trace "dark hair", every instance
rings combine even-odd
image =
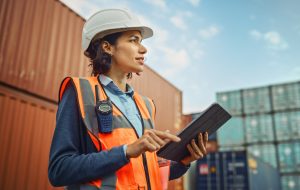
[[[89,66],[93,67],[92,68],[92,72],[91,75],[94,76],[107,73],[110,69],[111,65],[111,55],[107,53],[103,50],[101,46],[102,42],[106,41],[112,45],[116,45],[116,43],[118,39],[123,33],[124,32],[118,32],[106,36],[101,39],[92,40],[87,50],[84,54],[89,58],[90,58],[90,62]],[[127,74],[127,78],[131,78],[132,77],[132,73]]]

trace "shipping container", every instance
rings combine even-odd
[[[193,119],[192,118],[192,114],[183,114],[181,118],[181,121],[182,129],[188,125]]]
[[[0,16],[1,27],[0,44],[0,81],[4,83],[30,92],[49,99],[57,101],[59,87],[63,78],[67,76],[89,76],[90,71],[88,67],[89,61],[83,54],[81,47],[81,36],[84,19],[57,0],[2,0],[1,3]]]
[[[58,91],[62,79],[68,76],[90,76],[91,70],[88,66],[90,61],[84,55],[81,46],[82,28],[85,20],[69,8],[59,1],[55,0],[5,0],[1,1],[0,18],[1,25],[0,46],[0,84],[8,85],[30,93],[48,100],[58,102]],[[168,129],[173,133],[179,130],[180,126],[182,110],[182,92],[177,88],[146,65],[141,76],[134,75],[131,83],[136,91],[144,95],[154,99],[157,108],[156,121],[156,125],[157,129],[165,130]]]
[[[149,67],[145,67],[144,72],[139,76],[134,75],[132,80],[128,82],[132,85],[134,90],[143,95],[150,97],[154,101],[156,108],[156,117],[155,119],[156,129],[163,130],[168,130],[174,134],[182,129],[181,119],[182,115],[182,91],[180,90],[171,83],[157,73]]]
[[[54,189],[48,181],[48,174],[47,170],[50,146],[53,133],[55,126],[56,104],[47,102],[31,96],[26,95],[17,91],[6,88],[0,85],[0,109],[2,114],[0,114],[0,148],[1,152],[0,157],[0,189],[48,189]]]
[[[217,152],[218,150],[218,143],[215,141],[208,141],[206,145],[206,149],[207,153]]]
[[[276,136],[278,141],[285,140],[289,140],[300,139],[300,111],[295,111],[293,112],[284,112],[276,113],[274,114],[275,120]]]
[[[255,115],[247,116],[246,115],[245,120],[246,142],[249,143],[270,142],[274,141],[274,132],[272,122],[272,118],[270,114],[264,114],[262,115]]]
[[[234,151],[232,152],[221,152],[209,154],[204,158],[197,161],[197,175],[196,180],[197,186],[197,190],[253,190],[264,189],[280,190],[280,176],[277,170],[270,165],[253,156],[245,151]]]
[[[228,111],[231,115],[235,116],[236,115],[238,116],[242,114],[242,108],[241,95],[241,91],[237,90],[238,91],[223,92],[217,93],[217,102]]]
[[[248,152],[259,158],[260,158],[264,161],[270,164],[274,167],[277,168],[277,162],[276,149],[274,144],[257,144],[255,145],[247,146],[247,148]]]
[[[299,173],[300,171],[300,141],[296,141],[298,142],[294,142],[294,147],[295,159],[295,163],[294,167],[295,167],[297,172]]]
[[[285,176],[281,176],[281,186],[282,190],[299,190],[300,188],[300,175],[283,175]]]
[[[244,146],[219,146],[218,150],[221,152],[228,151],[242,151],[246,150],[246,147]]]
[[[224,124],[217,132],[217,137],[219,145],[220,146],[242,146],[245,142],[245,137],[243,123],[243,119],[240,117],[232,117],[229,121]]]
[[[197,163],[196,161],[191,163],[189,169],[185,174],[183,177],[184,186],[184,190],[196,190],[196,184],[197,186],[196,179],[197,181],[196,177],[197,177],[196,171],[199,171],[195,168],[197,168]]]
[[[264,113],[269,113],[271,110],[271,103],[269,89],[268,87],[262,87],[258,88],[254,88],[242,90],[243,102],[243,109],[245,114]]]
[[[272,86],[272,94],[273,108],[275,111],[291,109],[300,108],[300,82],[292,82],[294,83],[289,83],[277,85]]]
[[[282,143],[278,144],[279,160],[279,164],[280,172],[284,173],[295,172],[300,172],[300,142],[292,142],[288,143]]]

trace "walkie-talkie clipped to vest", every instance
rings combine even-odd
[[[95,109],[97,117],[99,132],[104,133],[111,133],[112,131],[112,122],[113,118],[112,107],[112,103],[108,96],[106,100],[100,100],[99,95],[99,85],[95,85],[96,104]]]

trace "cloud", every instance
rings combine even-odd
[[[217,26],[212,26],[214,25],[210,26],[204,29],[201,29],[199,32],[200,37],[203,39],[209,39],[219,34],[220,30]]]
[[[82,18],[87,19],[90,15],[100,9],[96,6],[94,4],[89,1],[75,0],[60,0],[61,2],[70,8],[75,12],[81,16]]]
[[[189,2],[192,6],[196,7],[200,4],[200,0],[187,0],[187,2]]]
[[[261,39],[262,35],[259,31],[255,30],[251,30],[253,31],[250,31],[250,34],[254,39],[259,40]]]
[[[190,65],[190,60],[188,52],[184,49],[177,49],[167,46],[163,46],[159,48],[159,49],[164,56],[162,58],[161,63],[162,63],[166,64],[166,68],[162,71],[162,75],[165,77],[172,77],[174,76],[184,69],[189,65]]]
[[[262,40],[264,41],[267,48],[273,50],[284,50],[288,48],[289,47],[288,44],[281,36],[277,31],[269,31],[265,33],[260,32],[257,30],[251,30],[250,32],[250,36],[256,40]]]
[[[205,52],[201,46],[198,40],[194,40],[190,42],[189,43],[189,51],[191,55],[192,58],[198,61],[200,61],[203,57],[205,54]],[[187,38],[186,42],[188,40]]]
[[[185,23],[185,22],[181,16],[177,15],[172,17],[171,16],[170,20],[173,25],[182,30],[188,29],[187,28],[187,27]]]
[[[87,1],[83,0],[60,0],[61,2],[69,7],[83,18],[85,19],[89,18],[92,14],[102,9],[111,8],[118,8],[130,10],[129,6],[128,1],[122,1],[122,3],[118,3],[118,5],[116,2],[108,0],[100,0],[102,1],[94,0]]]
[[[277,45],[281,43],[280,35],[276,32],[267,32],[264,36],[266,41],[267,41],[271,44],[273,45]]]
[[[145,2],[149,4],[157,7],[162,9],[166,9],[167,8],[166,3],[166,1],[164,0],[144,0]]]

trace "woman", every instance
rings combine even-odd
[[[97,12],[87,20],[83,28],[83,47],[86,56],[90,58],[93,69],[92,73],[93,77],[83,78],[66,78],[62,83],[60,90],[60,101],[57,114],[57,123],[50,151],[49,174],[50,182],[55,186],[65,186],[69,189],[150,189],[157,190],[162,189],[156,151],[170,141],[178,142],[180,139],[166,131],[159,131],[154,129],[155,107],[152,100],[137,93],[127,84],[127,80],[131,78],[133,73],[139,74],[143,71],[144,63],[144,56],[148,51],[141,43],[143,39],[151,37],[153,33],[151,29],[140,24],[137,18],[129,12],[118,9],[108,9]],[[169,180],[177,178],[186,172],[191,162],[204,156],[206,152],[207,134],[199,134],[197,145],[194,140],[187,146],[191,155],[185,158],[179,163],[171,162]]]

